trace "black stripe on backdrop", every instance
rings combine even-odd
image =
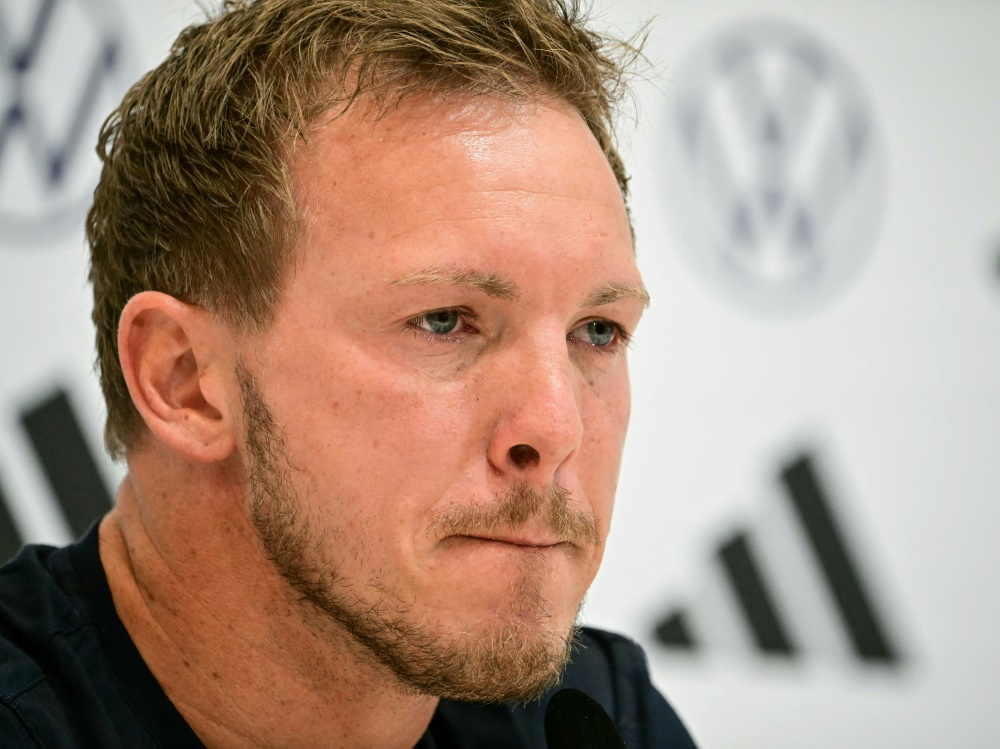
[[[73,535],[78,536],[85,532],[92,522],[111,507],[111,498],[79,423],[64,391],[59,389],[50,397],[22,413],[21,422],[32,444],[52,490],[60,505]]]
[[[797,649],[792,643],[778,613],[773,597],[751,552],[751,547],[746,533],[738,532],[719,547],[719,559],[734,594],[739,604],[759,650],[776,655],[794,655]]]
[[[692,633],[684,611],[675,611],[655,627],[654,635],[660,643],[671,648],[693,650],[697,649],[698,645]]]
[[[782,476],[792,506],[806,534],[836,605],[839,614],[857,655],[866,660],[893,663],[900,659],[900,655],[891,644],[885,628],[880,620],[859,570],[849,553],[844,535],[834,519],[829,502],[821,486],[809,455],[804,455],[784,468]]]

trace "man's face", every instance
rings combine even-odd
[[[605,157],[577,112],[552,102],[519,105],[483,98],[448,102],[412,100],[378,120],[358,109],[318,129],[290,156],[304,225],[273,326],[245,344],[238,369],[247,423],[245,459],[256,525],[268,556],[305,601],[347,631],[409,686],[437,696],[497,700],[529,697],[557,679],[582,599],[599,566],[609,525],[630,404],[624,339],[634,330],[645,304],[623,202]]]

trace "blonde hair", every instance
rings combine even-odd
[[[553,95],[579,110],[606,156],[626,198],[627,176],[614,144],[613,115],[623,92],[626,73],[640,46],[590,31],[585,11],[576,0],[227,0],[217,13],[181,32],[166,59],[133,86],[103,126],[98,145],[104,168],[86,224],[91,256],[98,366],[108,413],[104,442],[112,456],[121,458],[142,431],[143,423],[129,396],[117,353],[117,324],[126,302],[141,290],[157,290],[205,308],[242,330],[263,329],[272,317],[296,234],[295,207],[286,156],[289,144],[303,136],[318,116],[339,103],[344,109],[363,96],[387,109],[412,92],[457,92],[523,99]]]

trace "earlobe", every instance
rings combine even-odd
[[[202,309],[182,302],[166,294],[146,291],[134,296],[124,308],[119,324],[118,339],[119,355],[126,382],[133,402],[153,435],[179,453],[197,462],[217,462],[226,459],[235,449],[235,424],[227,405],[227,336],[223,326]]]

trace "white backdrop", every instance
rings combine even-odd
[[[999,567],[1000,365],[1000,5],[992,0],[864,2],[633,1],[599,5],[601,21],[631,32],[653,16],[648,52],[656,70],[638,85],[636,123],[625,127],[640,264],[654,301],[632,348],[634,407],[610,551],[584,612],[588,623],[628,632],[646,645],[656,679],[705,747],[994,747],[1000,730],[991,683],[1000,663],[993,627],[1000,616],[1000,590],[991,577]],[[120,473],[99,450],[103,411],[94,377],[81,212],[96,175],[92,149],[98,124],[129,82],[161,58],[178,30],[200,14],[188,0],[0,0],[0,485],[0,552],[21,541],[66,542],[96,510],[73,502],[95,486],[113,487]]]

